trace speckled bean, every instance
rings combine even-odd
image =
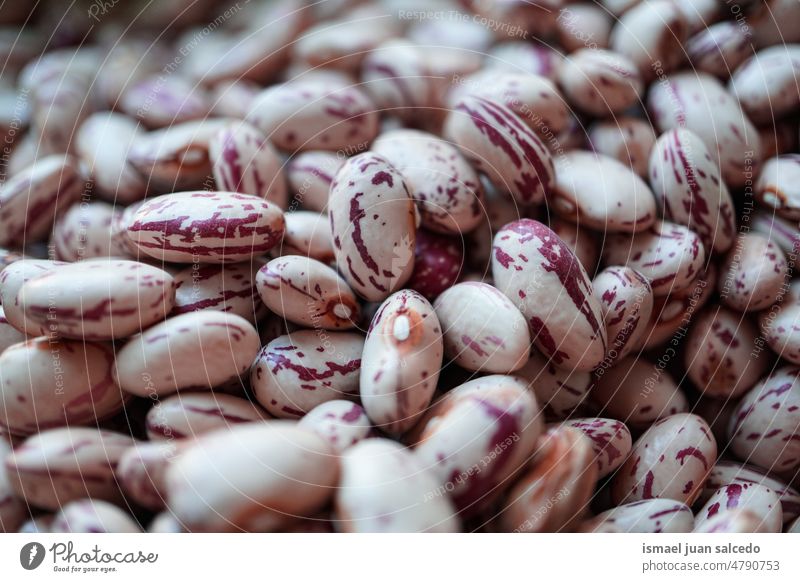
[[[159,260],[189,263],[229,263],[242,261],[267,252],[280,242],[285,227],[283,212],[275,205],[255,196],[225,192],[194,191],[169,194],[147,200],[134,212],[126,226],[127,234],[132,242],[141,252]]]
[[[606,352],[607,339],[600,304],[593,292],[589,277],[571,250],[546,226],[536,221],[524,219],[506,225],[495,235],[492,262],[492,272],[497,287],[517,306],[528,321],[534,343],[557,366],[579,370],[590,370],[600,363]]]
[[[99,259],[60,266],[28,281],[18,290],[17,299],[28,319],[63,337],[91,340],[104,340],[128,337],[164,318],[173,308],[175,295],[173,278],[165,271],[142,263],[126,260]]]
[[[294,196],[296,201],[306,209],[318,212],[328,212],[328,200],[330,188],[335,176],[347,160],[344,156],[337,153],[320,150],[315,150],[297,153],[286,165],[286,175],[290,189]]]
[[[639,347],[652,313],[653,305],[653,290],[647,278],[631,267],[608,267],[597,275],[592,283],[595,295],[599,298],[608,337],[608,351],[605,359],[610,363],[626,356]]]
[[[524,317],[511,301],[495,288],[488,284],[467,282],[453,286],[438,297],[433,305],[442,327],[445,355],[465,369],[493,373],[509,373],[522,367],[529,359],[530,339],[527,322]]]
[[[602,479],[615,471],[626,460],[632,449],[632,441],[630,431],[624,423],[620,421],[606,418],[579,418],[566,421],[566,425],[579,430],[591,441],[596,465],[598,469],[597,478]]]
[[[69,501],[85,498],[97,499],[120,503],[123,498],[113,474],[120,456],[135,443],[131,437],[117,433],[90,428],[59,428],[44,431],[30,437],[5,458],[5,468],[16,495],[30,504],[44,509],[55,510]]]
[[[444,136],[457,145],[477,170],[485,173],[497,188],[511,193],[519,204],[534,204],[542,202],[552,192],[555,172],[551,154],[539,137],[523,122],[521,118],[507,107],[496,101],[477,96],[468,95],[461,99],[448,115],[444,129]]]
[[[253,326],[244,319],[236,315],[214,311],[197,311],[176,316],[150,328],[143,333],[131,339],[118,353],[114,372],[117,383],[125,391],[138,396],[153,398],[180,390],[197,389],[210,389],[235,382],[247,371],[259,348],[258,334]]]
[[[776,46],[766,48],[758,52],[734,72],[729,83],[729,89],[739,102],[742,108],[753,121],[760,124],[771,124],[776,120],[793,111],[800,105],[800,94],[797,87],[797,77],[800,72],[800,44],[787,44],[783,41]]]
[[[717,458],[717,445],[706,422],[697,415],[681,413],[673,415],[656,422],[635,442],[631,454],[617,473],[613,481],[612,496],[617,504],[645,499],[660,498],[672,499],[691,505],[701,493],[704,484]]]
[[[591,441],[578,429],[567,426],[557,426],[548,430],[539,441],[535,457],[530,469],[526,471],[508,492],[507,504],[503,509],[500,518],[502,525],[507,531],[528,533],[570,531],[586,510],[596,482],[598,473]]]
[[[263,421],[270,418],[261,407],[245,398],[222,393],[181,393],[164,399],[147,412],[145,425],[148,437],[152,441],[190,438],[194,438],[217,429],[244,423]]]
[[[311,515],[322,508],[334,493],[339,473],[339,459],[322,437],[283,420],[238,427],[234,429],[210,434],[200,440],[168,468],[166,478],[168,506],[178,521],[191,531],[277,531],[294,518]]]
[[[630,355],[609,369],[599,368],[597,372],[597,382],[591,393],[591,398],[600,408],[600,413],[625,422],[635,428],[646,428],[660,419],[689,410],[687,399],[669,373],[661,366]]]
[[[682,13],[673,1],[665,0],[654,0],[637,4],[629,9],[618,19],[611,32],[610,45],[613,51],[627,57],[635,64],[646,81],[656,78],[659,74],[656,69],[668,72],[678,67],[685,57],[683,46],[689,34],[689,27]]]
[[[645,178],[648,171],[648,162],[652,149],[656,142],[656,135],[652,127],[646,120],[634,117],[626,117],[622,116],[608,121],[598,121],[589,128],[589,139],[592,149],[596,152],[615,159],[629,167],[639,176]]]
[[[290,255],[274,259],[261,268],[256,276],[256,283],[260,297],[271,311],[296,324],[317,329],[336,330],[351,329],[359,319],[360,309],[356,296],[341,276],[332,268],[314,259],[297,255]]]
[[[331,185],[329,213],[337,263],[340,271],[355,292],[370,301],[381,301],[403,286],[412,274],[417,216],[413,200],[401,174],[385,159],[372,153],[364,153],[349,159],[339,171]]]
[[[468,514],[476,511],[482,503],[487,502],[511,485],[509,477],[522,467],[530,457],[542,432],[543,424],[535,398],[521,379],[512,376],[492,375],[470,381],[449,392],[431,407],[409,436],[415,454],[436,477],[439,487],[448,493],[458,509]]]
[[[537,350],[532,350],[530,358],[522,367],[515,371],[515,376],[525,379],[541,407],[546,411],[548,415],[560,419],[570,416],[586,399],[593,384],[593,376],[589,371],[567,370],[554,366],[549,359],[543,356]]]
[[[426,52],[424,47],[408,40],[391,39],[383,43],[365,56],[362,64],[361,75],[364,90],[368,93],[378,111],[389,111],[403,119],[410,120],[419,115],[423,108],[430,106],[433,101],[433,92]]]
[[[730,307],[739,311],[758,311],[768,307],[779,299],[784,288],[788,268],[783,251],[767,237],[753,232],[748,232],[738,236],[721,266],[717,288],[723,303]]]
[[[800,385],[796,382],[800,369],[792,366],[786,366],[777,370],[765,378],[742,398],[734,415],[731,419],[728,432],[731,450],[739,457],[762,468],[779,473],[789,471],[800,466]]]
[[[744,465],[731,461],[719,461],[712,470],[706,483],[704,492],[701,498],[704,502],[716,491],[723,486],[735,483],[745,483],[762,485],[774,491],[780,498],[784,523],[788,523],[800,514],[800,492],[789,486],[784,482],[777,478],[768,474],[764,469],[751,465]]]
[[[569,151],[555,159],[556,181],[554,194],[549,200],[555,213],[582,226],[605,232],[638,232],[649,228],[656,221],[656,206],[652,191],[644,181],[626,165],[610,157],[585,151]]]
[[[750,510],[758,516],[763,523],[765,532],[780,533],[783,524],[780,500],[777,493],[765,486],[751,483],[732,483],[719,488],[708,500],[696,515],[695,528],[702,528],[708,520],[718,514],[738,508]]]
[[[438,380],[443,358],[443,345],[442,330],[436,313],[430,303],[416,291],[404,290],[390,296],[385,300],[372,320],[364,345],[359,391],[363,405],[369,417],[376,426],[391,434],[402,434],[413,426],[430,403]]]
[[[372,425],[365,411],[360,405],[348,400],[332,400],[322,403],[315,407],[298,422],[299,427],[312,431],[324,438],[337,453],[341,453],[366,438],[372,432]]]
[[[198,86],[193,82],[175,75],[166,75],[162,73],[133,81],[125,88],[116,106],[122,112],[132,118],[140,120],[147,128],[163,128],[198,119],[204,118],[209,115],[211,104],[209,97],[204,88]]]
[[[753,178],[752,173],[761,160],[760,139],[755,127],[743,112],[733,96],[727,92],[717,79],[704,73],[683,72],[668,76],[666,82],[653,84],[647,103],[655,125],[662,132],[676,128],[687,128],[694,132],[705,144],[714,159],[718,160],[723,179],[730,188],[740,187]]]
[[[788,154],[769,159],[764,164],[756,184],[756,195],[760,203],[770,210],[774,209],[780,216],[795,221],[800,220],[800,154]]]
[[[98,533],[120,533],[124,534],[141,533],[141,528],[124,510],[110,503],[101,500],[81,499],[63,505],[59,512],[55,514],[50,529],[50,533],[73,534]]]
[[[670,499],[647,499],[620,505],[602,513],[593,519],[593,523],[610,523],[616,526],[624,533],[687,533],[692,531],[694,527],[694,516],[690,507],[683,503]]]
[[[197,264],[187,267],[175,274],[175,304],[173,315],[205,310],[219,311],[234,314],[253,322],[267,311],[259,299],[256,283],[256,274],[261,261],[255,261],[251,263],[239,263],[219,265],[209,264]]]
[[[100,343],[61,341],[43,337],[11,346],[0,355],[0,376],[3,397],[0,401],[0,426],[14,434],[29,435],[49,428],[92,424],[112,416],[122,409],[125,397],[114,383],[112,372],[114,353],[111,345]]]
[[[431,302],[442,293],[456,284],[461,276],[465,258],[464,240],[460,237],[439,234],[420,229],[416,232],[414,269],[406,287],[417,291]]]
[[[341,87],[320,81],[305,81],[301,80],[270,87],[257,96],[246,119],[264,133],[277,148],[291,152],[302,150],[335,150],[358,147],[372,141],[378,133],[378,113],[368,96],[356,86]]]
[[[329,264],[335,262],[335,253],[331,231],[327,215],[309,211],[294,211],[285,213],[285,230],[282,243],[279,249],[281,256],[290,255],[299,255],[311,258],[324,263]]]
[[[237,120],[221,118],[208,118],[203,120],[186,122],[139,135],[135,138],[127,152],[127,161],[144,176],[148,183],[171,190],[182,190],[201,187],[205,179],[211,172],[211,163],[209,157],[209,142],[219,131]]]
[[[364,339],[360,334],[346,332],[322,332],[315,330],[302,330],[278,337],[264,346],[257,355],[251,369],[251,386],[257,401],[276,417],[297,419],[320,404],[331,400],[355,398],[358,388]]]
[[[209,141],[209,156],[216,186],[218,190],[254,195],[265,199],[282,209],[286,208],[288,197],[287,185],[282,170],[282,161],[265,135],[251,125],[242,122],[230,125],[218,131]]]
[[[673,129],[664,133],[655,144],[649,159],[649,179],[659,207],[667,220],[686,226],[700,236],[708,253],[724,253],[731,247],[735,234],[735,211],[732,199],[725,182],[721,180],[719,169],[702,140],[688,129]]]
[[[130,250],[114,234],[112,224],[119,219],[122,212],[110,204],[100,201],[88,203],[75,203],[55,223],[51,239],[57,257],[61,260],[72,262],[90,258],[113,257],[126,257]]]
[[[399,171],[419,209],[423,226],[435,232],[448,233],[465,233],[475,228],[482,218],[484,202],[482,189],[477,173],[454,146],[435,136],[418,130],[401,129],[383,133],[372,146],[372,151],[384,158]]]
[[[559,71],[559,83],[569,101],[580,109],[593,115],[603,117],[622,112],[639,101],[639,97],[643,90],[643,84],[635,63],[621,54],[595,48],[583,48],[567,56]]]
[[[20,247],[25,244],[45,239],[50,228],[62,210],[79,198],[85,186],[85,181],[78,169],[77,160],[71,156],[53,155],[38,159],[25,169],[4,182],[0,187],[0,246]]]
[[[18,293],[26,282],[44,274],[56,267],[67,265],[63,262],[46,260],[27,259],[19,260],[7,266],[0,273],[0,300],[6,320],[16,329],[29,335],[43,335],[47,333],[47,326],[41,324],[26,317],[22,305],[18,300]]]
[[[694,321],[689,331],[685,354],[685,367],[687,375],[697,389],[707,396],[726,398],[737,398],[752,387],[762,377],[769,364],[768,358],[757,348],[758,330],[755,324],[744,315],[721,306],[712,306]]]
[[[742,26],[739,22],[729,21],[723,21],[706,27],[689,38],[685,47],[689,60],[697,70],[711,74],[721,78],[728,78],[731,74],[752,52],[751,39],[748,28]]]
[[[139,126],[135,121],[119,113],[107,112],[99,112],[91,115],[82,123],[75,137],[75,146],[77,155],[86,166],[97,194],[106,200],[127,204],[144,198],[148,190],[147,176],[140,174],[128,160],[128,153],[141,134]]]
[[[168,440],[160,442],[139,442],[128,448],[120,457],[115,471],[115,475],[126,497],[145,508],[155,511],[163,509],[166,504],[166,494],[165,477],[167,469],[189,445],[191,441]]]
[[[689,287],[702,269],[706,257],[704,248],[698,235],[684,226],[664,221],[658,221],[647,230],[633,235],[614,234],[608,237],[603,252],[603,258],[606,263],[616,265],[625,265],[636,270],[649,280],[654,296],[661,296],[684,290]]]
[[[396,442],[385,439],[369,439],[350,448],[343,453],[341,460],[341,478],[334,502],[338,528],[345,532],[369,533],[390,532],[458,532],[460,524],[449,496],[438,491],[438,484],[432,473],[423,467],[423,461]]]

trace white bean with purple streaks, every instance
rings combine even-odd
[[[445,122],[444,136],[457,145],[478,171],[485,172],[498,189],[510,192],[520,204],[538,204],[552,193],[555,172],[551,155],[539,137],[511,109],[496,101],[478,96],[467,95],[459,101],[449,114]]]
[[[595,295],[599,298],[609,343],[606,358],[609,363],[626,356],[639,347],[652,313],[653,305],[653,290],[647,278],[633,268],[612,266],[605,269],[596,276],[592,282]]]
[[[334,330],[344,330],[352,328],[359,319],[360,307],[355,295],[343,278],[332,268],[312,258],[296,255],[291,255],[273,259],[259,270],[256,276],[256,283],[260,297],[271,311],[296,324],[319,329]]]
[[[248,194],[261,197],[282,209],[286,207],[288,196],[287,185],[282,170],[282,161],[264,134],[249,124],[242,122],[233,124],[221,130],[209,140],[209,156],[217,190]]]
[[[529,357],[530,337],[526,320],[514,304],[497,289],[485,283],[465,282],[450,287],[435,300],[434,307],[443,331],[445,356],[468,370],[496,373],[510,373],[525,365]]]
[[[258,333],[248,321],[236,315],[214,311],[197,311],[176,316],[148,329],[143,333],[131,339],[117,354],[114,374],[118,385],[127,392],[138,396],[151,397],[189,389],[210,389],[235,382],[246,372],[255,357],[259,347]]]
[[[301,417],[322,403],[336,399],[355,399],[358,390],[364,339],[361,335],[349,332],[323,332],[316,330],[302,330],[278,337],[262,347],[255,360],[250,371],[251,387],[257,401],[276,417],[295,419]]]
[[[329,213],[337,263],[340,271],[355,292],[369,301],[382,301],[405,284],[413,273],[415,239],[417,216],[414,202],[401,174],[385,159],[375,154],[365,153],[350,158],[338,172],[330,190]]]
[[[341,531],[362,533],[399,532],[429,532],[452,533],[459,531],[460,524],[452,503],[446,494],[438,494],[438,485],[434,476],[411,451],[388,439],[370,439],[357,444],[343,452],[341,459],[341,478],[334,502],[337,524]]]
[[[259,197],[243,194],[224,192],[191,191],[169,194],[149,199],[135,210],[126,225],[127,234],[134,246],[143,253],[159,260],[188,263],[228,263],[244,261],[265,253],[280,243],[285,227],[283,212],[276,206]]]
[[[360,405],[348,400],[330,400],[315,407],[298,422],[298,426],[312,431],[323,437],[337,453],[341,453],[369,436],[372,429],[372,425],[365,411]]]
[[[784,41],[777,45],[762,49],[735,71],[729,83],[729,90],[738,100],[744,110],[754,122],[761,124],[773,124],[774,121],[795,110],[800,103],[800,96],[797,85],[797,78],[800,73],[800,44],[788,44]]]
[[[166,317],[173,308],[175,299],[174,280],[167,272],[147,264],[126,260],[99,259],[65,265],[47,272],[26,282],[19,290],[17,297],[28,319],[63,337],[91,340],[105,340],[128,337]]]
[[[722,533],[726,534],[749,533],[770,533],[763,518],[753,511],[746,508],[734,508],[717,514],[710,518],[702,521],[693,531],[695,533]]]
[[[102,500],[82,499],[80,500],[72,501],[62,506],[59,512],[55,514],[50,529],[50,533],[72,534],[93,533],[120,533],[124,534],[141,533],[141,528],[132,518],[130,514],[115,505]]]
[[[77,160],[71,156],[53,155],[38,159],[25,169],[4,182],[0,187],[0,246],[6,247],[12,245],[17,247],[46,238],[49,230],[61,211],[80,198],[86,183],[78,168]]]
[[[735,413],[731,419],[728,431],[730,447],[734,454],[746,461],[773,472],[780,473],[790,471],[800,466],[800,386],[797,382],[800,368],[792,366],[785,366],[776,370],[766,377],[742,398]]]
[[[532,350],[529,360],[513,374],[527,381],[530,390],[534,393],[538,403],[549,415],[559,419],[568,418],[587,398],[593,383],[593,376],[589,371],[567,370],[554,366],[549,359],[543,356],[537,350]]]
[[[774,491],[760,484],[746,483],[732,483],[721,487],[712,495],[698,513],[695,522],[695,528],[701,528],[710,519],[719,514],[739,508],[750,510],[758,516],[762,522],[765,531],[773,533],[780,533],[783,523],[780,498]]]
[[[260,260],[252,263],[238,263],[221,265],[209,264],[195,264],[184,269],[175,274],[175,304],[172,314],[180,314],[204,310],[214,310],[238,315],[252,322],[258,319],[266,310],[259,298],[256,282],[256,274],[260,265]]]
[[[643,89],[643,84],[635,63],[621,54],[594,48],[583,48],[565,57],[565,61],[559,71],[559,82],[568,100],[582,110],[596,116],[605,117],[616,113],[620,113],[638,102]]]
[[[564,424],[581,431],[591,440],[594,456],[598,469],[597,479],[601,479],[612,473],[624,463],[632,449],[631,432],[623,422],[611,419],[599,418],[579,418],[567,420]]]
[[[0,378],[3,396],[0,400],[0,426],[13,434],[30,435],[49,428],[68,426],[90,425],[114,415],[121,410],[126,399],[114,382],[112,374],[114,354],[111,344],[71,341],[42,337],[11,346],[0,355]]]
[[[115,475],[126,497],[131,499],[141,506],[154,511],[163,509],[166,504],[166,494],[165,477],[167,469],[192,442],[187,440],[167,440],[159,442],[137,442],[126,450],[120,457],[115,471]]]
[[[706,258],[705,250],[699,236],[687,227],[665,221],[657,221],[648,229],[632,236],[627,234],[615,234],[608,237],[603,253],[603,259],[607,264],[618,265],[625,265],[636,270],[649,280],[654,296],[663,296],[684,290],[691,285],[702,269]]]
[[[122,454],[136,442],[131,437],[110,431],[87,428],[73,428],[48,429],[30,437],[5,458],[4,462],[8,477],[17,496],[34,506],[45,509],[55,510],[69,501],[84,498],[99,499],[119,503],[123,500],[113,472]]]
[[[677,128],[689,128],[705,143],[713,158],[718,159],[723,179],[730,188],[743,187],[748,180],[747,175],[756,169],[761,159],[760,140],[755,127],[743,112],[734,98],[717,79],[704,73],[680,72],[666,78],[666,82],[653,84],[648,99],[648,107],[656,127],[662,132]]]
[[[727,398],[737,398],[752,387],[762,376],[769,365],[768,358],[756,349],[758,337],[758,328],[744,315],[721,306],[712,306],[693,321],[687,340],[685,356],[685,369],[688,377],[697,389],[707,396]]]
[[[644,181],[626,165],[610,157],[586,151],[569,151],[555,159],[556,179],[553,196],[549,200],[556,214],[579,225],[604,232],[638,232],[648,228],[656,221],[656,206],[652,191]]]
[[[280,149],[291,152],[302,150],[335,150],[358,147],[372,141],[378,133],[378,114],[373,103],[361,89],[355,86],[340,87],[323,81],[301,79],[293,82],[273,86],[260,93],[254,100],[247,120],[266,135],[273,144]]]
[[[222,393],[181,393],[166,398],[148,411],[145,422],[148,438],[152,441],[193,438],[220,428],[229,427],[238,424],[267,420],[269,416],[259,405],[244,398]]]
[[[688,227],[701,237],[708,253],[725,253],[732,245],[735,234],[735,210],[731,196],[725,183],[721,178],[719,168],[703,141],[689,129],[670,129],[659,137],[649,157],[649,179],[659,207],[666,219]]]
[[[290,523],[293,518],[309,516],[323,508],[334,493],[339,473],[339,458],[323,438],[286,421],[273,421],[247,425],[212,433],[199,440],[167,469],[166,484],[168,507],[182,525],[191,531],[219,532],[232,531],[276,531]],[[210,464],[207,459],[216,459]]]
[[[657,421],[635,442],[631,454],[614,477],[612,488],[613,501],[619,504],[631,501],[656,498],[668,498],[691,505],[701,493],[706,480],[717,458],[717,445],[707,423],[697,415],[681,413]]]
[[[92,258],[115,257],[126,257],[129,253],[128,247],[114,235],[113,223],[121,218],[122,211],[110,204],[100,201],[87,203],[75,203],[57,220],[54,226],[51,241],[57,257],[61,260],[72,262]]]
[[[18,300],[18,294],[20,290],[27,281],[42,275],[54,268],[66,265],[67,263],[56,261],[23,258],[5,267],[0,274],[0,300],[6,320],[16,329],[29,335],[46,335],[49,326],[34,321],[25,316],[22,304]]]
[[[476,512],[481,504],[489,501],[511,485],[509,478],[530,459],[543,428],[542,416],[534,396],[523,380],[512,376],[492,375],[470,381],[448,392],[429,409],[409,436],[409,441],[425,467],[433,472],[440,488],[448,493],[458,509],[468,514]]]
[[[413,426],[430,403],[436,387],[443,359],[443,343],[441,326],[433,307],[423,296],[413,290],[402,290],[386,299],[372,320],[364,345],[359,391],[363,405],[369,417],[376,426],[391,434],[402,434]]]
[[[648,172],[648,162],[657,137],[652,127],[646,120],[635,117],[618,116],[613,120],[598,121],[589,128],[589,139],[592,149],[598,153],[611,157],[629,167],[638,175],[645,178]]]
[[[688,401],[667,370],[636,356],[630,356],[618,362],[611,369],[600,368],[596,371],[597,381],[591,392],[591,398],[600,409],[601,414],[620,420],[635,428],[645,428],[662,418],[689,411]]]
[[[784,291],[788,270],[786,258],[782,250],[766,236],[753,232],[746,232],[739,235],[722,263],[717,286],[722,302],[733,309],[744,312],[761,310],[770,306],[776,302]]]
[[[697,70],[708,73],[724,79],[729,77],[736,68],[751,54],[752,49],[750,31],[738,22],[730,21],[724,21],[707,26],[689,38],[685,47],[690,61]]]
[[[575,255],[557,235],[543,224],[533,220],[524,219],[506,225],[495,235],[492,262],[492,273],[497,287],[517,306],[528,321],[534,343],[555,365],[569,369],[589,371],[600,363],[606,352],[607,338],[600,304],[593,291],[590,279]]]
[[[383,157],[400,172],[420,212],[422,225],[433,231],[448,234],[468,233],[480,223],[484,210],[483,192],[477,173],[457,149],[449,143],[431,134],[416,130],[401,129],[382,133],[370,149]]]

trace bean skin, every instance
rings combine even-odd
[[[412,274],[416,226],[416,210],[408,188],[400,174],[383,158],[370,152],[351,157],[338,172],[330,190],[329,213],[337,264],[342,275],[356,293],[370,301],[381,301],[403,286]]]
[[[705,523],[716,515],[738,508],[748,509],[757,515],[763,524],[764,530],[771,533],[779,533],[783,526],[780,499],[776,493],[763,485],[747,483],[734,483],[723,486],[714,493],[698,513],[695,524],[695,528],[702,528]]]
[[[767,525],[762,517],[750,509],[742,508],[734,508],[717,514],[709,518],[704,520],[694,529],[694,533],[723,533],[727,534],[746,533],[768,533]]]
[[[213,311],[198,311],[175,316],[133,338],[118,352],[114,371],[116,382],[125,392],[144,397],[168,394],[179,390],[198,389],[210,389],[237,381],[247,371],[259,348],[258,334],[251,324],[239,316]]]
[[[515,375],[527,381],[541,407],[547,412],[548,417],[552,416],[557,419],[564,419],[580,408],[585,401],[593,385],[593,376],[589,371],[567,370],[559,368],[536,350],[532,350],[530,358],[522,367],[515,371]]]
[[[278,337],[271,341],[260,350],[251,368],[251,385],[256,399],[271,414],[280,418],[297,419],[324,402],[336,399],[354,399],[358,389],[364,343],[362,335],[349,332],[322,332],[314,330],[302,330]]]
[[[363,408],[356,403],[346,400],[330,400],[315,407],[298,422],[298,426],[312,431],[323,437],[330,444],[332,448],[340,454],[369,436],[372,430],[372,425]]]
[[[579,418],[566,421],[564,424],[581,431],[590,439],[596,464],[598,469],[597,478],[601,479],[612,473],[625,462],[632,448],[631,432],[623,422],[604,418]]]
[[[209,264],[202,265],[196,264],[179,271],[174,277],[175,285],[175,306],[172,313],[177,315],[196,311],[211,310],[234,314],[253,322],[265,314],[267,310],[258,297],[256,277],[260,262],[240,263],[221,265]]]
[[[256,282],[261,298],[270,310],[294,323],[305,326],[332,330],[352,328],[359,319],[360,307],[354,294],[345,281],[333,269],[311,258],[293,255],[274,259],[258,271]]]
[[[372,321],[365,341],[361,364],[362,368],[359,391],[364,408],[374,424],[386,432],[397,435],[404,433],[416,423],[429,404],[436,386],[443,360],[443,343],[441,326],[433,306],[423,297],[414,291],[403,290],[387,298],[381,306]]]
[[[23,333],[34,336],[44,335],[48,332],[48,327],[26,317],[22,304],[18,300],[18,294],[23,285],[30,280],[46,273],[56,267],[66,265],[66,263],[58,261],[30,259],[16,261],[4,268],[0,274],[0,302],[3,308],[5,318],[14,328]]]
[[[723,303],[738,311],[758,311],[768,307],[778,300],[783,290],[787,273],[787,263],[783,251],[767,237],[751,232],[739,235],[722,264],[717,287]]]
[[[604,524],[609,523],[618,527],[623,533],[687,533],[692,531],[694,527],[694,517],[690,507],[683,503],[669,499],[647,499],[621,505],[601,513],[591,521],[595,524]]]
[[[798,185],[800,178],[800,154],[788,154],[769,159],[765,162],[756,185],[756,194],[759,201],[769,209],[773,209],[782,217],[795,221],[800,220],[800,189]]]
[[[230,263],[243,261],[264,253],[279,244],[285,228],[283,213],[278,207],[256,196],[225,192],[212,192],[199,191],[169,194],[147,200],[137,209],[126,225],[127,235],[139,251],[158,260],[188,263]]]
[[[618,504],[645,499],[660,498],[672,499],[690,505],[697,499],[717,457],[717,445],[706,422],[696,415],[682,413],[673,415],[656,422],[635,442],[631,454],[615,476],[612,491],[614,501]]]
[[[506,225],[495,235],[492,262],[492,273],[497,286],[520,310],[527,320],[535,346],[557,366],[584,371],[590,370],[600,363],[606,352],[607,339],[599,301],[594,295],[587,273],[570,249],[546,226],[536,221],[525,219]]]

